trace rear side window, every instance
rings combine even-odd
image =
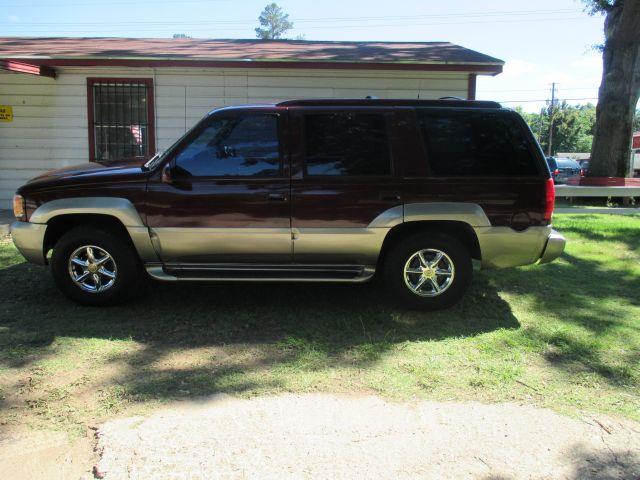
[[[313,114],[305,115],[305,170],[307,176],[338,176],[391,175],[391,167],[386,122],[383,114],[347,113]]]
[[[431,171],[434,175],[443,176],[530,176],[540,174],[535,158],[531,153],[523,130],[511,115],[497,112],[473,111],[455,111],[417,110],[418,123],[425,146]]]

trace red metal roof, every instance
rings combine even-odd
[[[338,68],[343,64],[353,64],[402,66],[406,69],[423,66],[440,66],[439,70],[468,70],[495,74],[501,72],[504,61],[448,42],[364,42],[237,39],[180,39],[158,38],[82,38],[60,37],[0,37],[0,59],[21,59],[35,64],[58,65],[79,64],[83,61],[171,61],[194,62],[198,61],[283,63],[314,64],[330,64]]]

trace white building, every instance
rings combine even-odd
[[[147,156],[168,146],[210,110],[220,106],[251,103],[268,103],[297,98],[363,98],[369,95],[381,98],[433,99],[447,96],[474,99],[477,75],[496,75],[502,71],[503,61],[450,43],[340,42],[174,39],[74,38],[6,38],[0,38],[0,208],[9,208],[15,189],[30,178],[44,171],[69,165],[126,156]]]

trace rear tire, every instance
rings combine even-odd
[[[472,260],[468,249],[456,238],[446,234],[426,232],[412,235],[394,246],[386,259],[384,267],[385,282],[393,298],[402,305],[423,310],[435,310],[450,307],[460,300],[471,283],[473,272]]]
[[[126,301],[136,293],[142,277],[142,269],[136,252],[127,240],[108,230],[98,227],[80,226],[74,228],[63,235],[55,245],[51,259],[51,269],[54,280],[57,286],[65,296],[82,305],[97,306],[114,305]]]

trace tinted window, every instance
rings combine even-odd
[[[391,169],[385,118],[382,114],[334,113],[330,114],[309,115],[305,116],[305,159],[307,175],[339,176],[373,175],[390,175]]]
[[[535,159],[530,152],[523,130],[511,115],[497,112],[471,111],[451,111],[417,110],[419,125],[426,148],[431,169],[435,175],[452,176],[503,176],[534,175],[539,174]]]
[[[187,145],[181,151],[175,158],[179,173],[189,176],[214,176],[218,177],[231,176],[270,177],[280,175],[280,162],[277,129],[277,117],[273,115],[247,115],[235,117],[216,118]]]
[[[553,170],[557,168],[557,164],[555,158],[551,157],[546,157],[546,160],[550,170]]]

